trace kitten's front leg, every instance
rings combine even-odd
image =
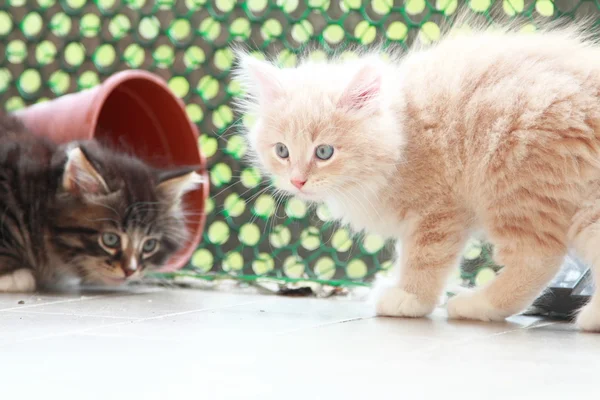
[[[376,301],[376,313],[381,316],[410,317],[421,317],[431,313],[438,303],[450,273],[457,266],[461,252],[464,246],[466,237],[466,224],[460,213],[455,210],[440,210],[418,218],[405,241],[400,244],[402,254],[397,255],[399,264],[396,278],[391,283],[377,287],[375,291]]]
[[[0,292],[20,293],[31,292],[35,291],[36,287],[36,281],[32,270],[23,268],[15,270],[0,275]]]

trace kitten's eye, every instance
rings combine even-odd
[[[321,160],[327,160],[331,158],[333,156],[334,150],[333,146],[329,145],[320,145],[316,147],[315,153],[316,157]]]
[[[101,239],[102,240],[102,244],[107,247],[113,249],[120,247],[120,238],[117,234],[108,232],[102,234]]]
[[[158,243],[158,240],[156,239],[147,239],[143,245],[143,252],[146,253],[150,253],[154,251],[157,247]]]
[[[277,143],[275,146],[275,150],[277,155],[281,158],[283,159],[287,159],[289,156],[289,152],[287,147],[282,143]]]

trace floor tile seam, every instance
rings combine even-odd
[[[97,315],[81,313],[53,312],[42,311],[20,310],[12,310],[4,311],[0,310],[0,316],[3,312],[9,314],[15,314],[17,315],[22,313],[27,314],[43,315],[56,316],[81,317],[90,318],[106,318],[110,319],[131,320],[138,320],[142,318],[138,317],[113,316],[107,315]]]
[[[197,313],[237,307],[236,306],[259,303],[263,300],[259,301],[255,301],[235,304],[225,307],[217,307],[193,310],[190,310],[182,312],[166,314],[161,316],[142,318],[135,320],[122,321],[108,324],[85,328],[82,328],[70,331],[57,333],[53,334],[43,335],[25,338],[7,343],[8,345],[27,342],[67,336],[92,331],[98,329],[104,329],[124,325],[129,323],[134,324],[170,317],[185,315],[193,313]],[[0,347],[5,345],[0,343]]]

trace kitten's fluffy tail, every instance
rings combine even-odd
[[[576,39],[580,42],[594,44],[598,42],[597,36],[596,19],[590,15],[575,18],[565,17],[550,19],[546,17],[534,16],[524,17],[526,16],[511,17],[507,15],[501,2],[498,2],[485,14],[471,12],[466,6],[453,16],[446,19],[440,25],[440,40],[457,35],[479,35],[483,33],[503,35],[520,34],[525,32],[558,35],[563,38]],[[429,45],[424,43],[420,42],[411,48],[416,49]]]

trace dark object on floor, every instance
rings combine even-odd
[[[17,304],[25,304],[25,301],[21,300],[17,302],[19,303]]]
[[[293,297],[303,297],[312,296],[315,294],[314,293],[311,287],[300,287],[296,288],[282,287],[278,292],[279,295],[281,295]]]
[[[578,310],[588,302],[594,290],[594,286],[590,269],[583,263],[573,256],[569,255],[565,259],[560,271],[550,284],[547,290],[534,302],[533,307],[526,314],[548,316],[554,318],[571,320],[576,315]]]

